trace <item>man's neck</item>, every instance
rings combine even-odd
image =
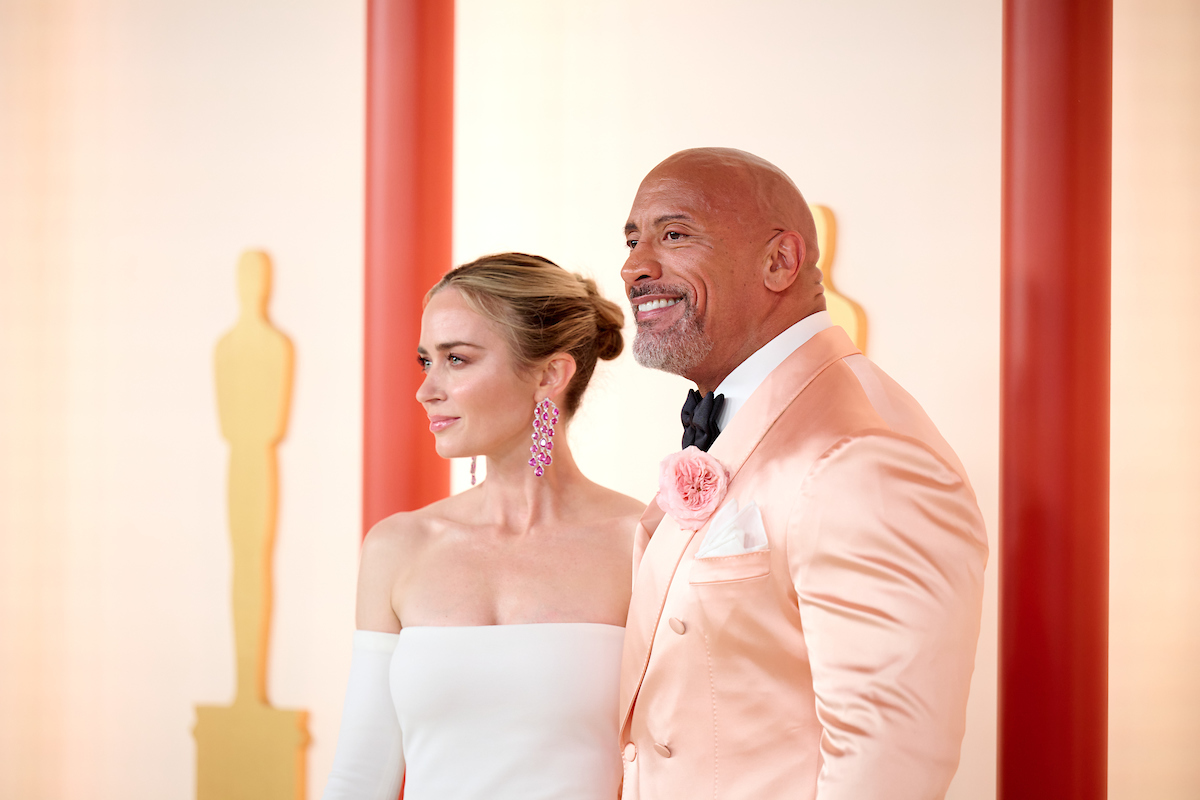
[[[716,393],[723,395],[725,399],[721,416],[718,422],[720,427],[725,427],[737,412],[769,374],[781,364],[794,352],[811,338],[832,325],[832,320],[827,312],[816,312],[794,324],[761,347],[728,375],[715,389]]]
[[[782,333],[813,312],[809,312],[801,316],[791,315],[783,319],[767,319],[755,325],[748,333],[747,340],[723,361],[719,370],[711,370],[699,375],[695,374],[683,376],[695,383],[699,392],[703,395],[715,390],[742,364],[762,348],[774,340]]]

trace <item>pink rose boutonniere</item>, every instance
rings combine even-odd
[[[676,520],[683,529],[698,530],[719,506],[725,496],[729,481],[729,473],[725,466],[714,457],[694,446],[690,446],[682,451],[669,455],[661,461],[657,502],[660,508]]]

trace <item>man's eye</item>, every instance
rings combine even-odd
[[[681,239],[683,235],[680,231],[668,231],[665,235],[667,239],[673,241],[677,241]]]
[[[631,250],[635,248],[638,243],[638,239],[627,239],[626,243],[627,247]]]

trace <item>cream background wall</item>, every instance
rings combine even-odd
[[[359,530],[363,35],[362,5],[329,0],[153,3],[146,0],[0,0],[0,798],[185,798],[193,795],[192,705],[225,702],[233,692],[224,501],[225,451],[216,425],[211,348],[237,315],[234,267],[241,248],[263,246],[276,258],[273,318],[298,346],[291,432],[281,451],[282,496],[271,685],[276,703],[311,710],[310,796],[318,797],[330,763],[345,678]],[[739,3],[612,0],[606,3],[463,0],[458,6],[455,260],[513,247],[535,251],[593,275],[617,297],[625,216],[640,177],[666,154],[687,146],[724,143],[758,152],[790,172],[810,200],[832,206],[840,221],[837,283],[868,310],[871,356],[920,399],[968,466],[994,542],[964,757],[951,798],[994,796],[1000,56],[1000,3],[769,2]],[[1200,430],[1191,411],[1200,381],[1200,316],[1196,315],[1200,174],[1200,17],[1188,0],[1117,1],[1114,71],[1114,252],[1111,738],[1111,797],[1191,798],[1199,794],[1200,700],[1190,669],[1200,651],[1200,596],[1193,577],[1200,553]],[[603,366],[572,434],[582,466],[597,479],[649,500],[659,455],[677,444],[676,414],[686,383],[621,361]]]
[[[24,800],[193,797],[194,789],[193,704],[230,702],[233,690],[224,445],[215,414],[212,347],[237,316],[235,262],[244,247],[265,247],[276,260],[273,318],[298,346],[290,432],[279,453],[282,484],[270,690],[275,704],[311,710],[310,775],[322,782],[331,758],[348,660],[359,527],[364,16],[358,3],[106,0],[0,4],[0,199],[0,404],[0,797]]]
[[[1195,677],[1200,658],[1200,470],[1200,276],[1200,4],[1186,0],[1149,0],[1116,3],[1114,44],[1113,273],[1110,628],[1110,798],[1200,798],[1200,686]]]

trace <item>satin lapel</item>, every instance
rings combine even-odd
[[[621,729],[625,726],[648,666],[652,644],[672,580],[684,553],[697,531],[684,531],[652,501],[639,523],[634,545],[634,584],[623,650],[620,693]],[[709,452],[729,469],[732,491],[737,473],[781,414],[822,371],[839,360],[859,352],[841,327],[834,326],[815,335],[793,353],[763,381],[712,446]]]
[[[622,729],[647,668],[652,643],[665,603],[669,587],[681,559],[696,531],[680,529],[674,519],[667,517],[660,524],[649,540],[635,576],[623,647],[620,690],[621,725]],[[639,534],[645,529],[639,524]]]

